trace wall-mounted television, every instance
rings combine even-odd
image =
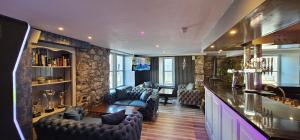
[[[145,71],[150,70],[150,58],[144,57],[133,57],[132,62],[132,71]]]

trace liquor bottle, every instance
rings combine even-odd
[[[38,52],[39,54],[38,50],[36,50],[35,57],[35,64],[37,67],[38,63]]]
[[[32,65],[35,65],[35,51],[32,51]]]

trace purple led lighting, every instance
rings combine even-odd
[[[12,75],[13,75],[13,119],[18,132],[21,139],[24,140],[25,140],[24,136],[20,127],[19,123],[17,119],[17,102],[16,97],[17,99],[16,95],[17,97],[16,88],[17,88],[16,81],[16,73],[18,66],[20,62],[21,56],[23,51],[29,34],[30,28],[31,28],[29,24],[27,24],[28,26],[24,39],[22,43],[22,45],[19,52],[16,63],[14,67]]]
[[[140,36],[144,36],[145,32],[143,31],[141,31],[140,34]]]
[[[245,129],[246,127],[246,130],[252,134],[254,134],[256,138],[259,138],[256,140],[267,140],[267,138],[258,131],[250,124],[241,117],[231,109],[231,108],[221,101],[222,102],[221,105],[223,109],[225,109],[231,113],[235,120],[238,120],[238,125],[239,123],[238,127],[239,126],[237,130],[238,131],[237,133],[239,136],[240,132],[240,128],[242,125]]]

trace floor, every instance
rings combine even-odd
[[[141,139],[144,140],[207,140],[208,138],[205,128],[204,115],[200,109],[196,108],[182,106],[176,103],[172,103],[174,104],[168,104],[165,106],[162,104],[160,104],[159,109],[159,114],[156,121],[152,122],[150,122],[144,121]]]

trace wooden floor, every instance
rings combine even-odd
[[[199,108],[184,107],[175,103],[176,104],[168,104],[165,106],[162,104],[160,104],[159,109],[159,114],[156,121],[152,122],[150,122],[144,121],[143,126],[141,139],[144,140],[206,140],[208,139],[205,128],[204,115]]]

